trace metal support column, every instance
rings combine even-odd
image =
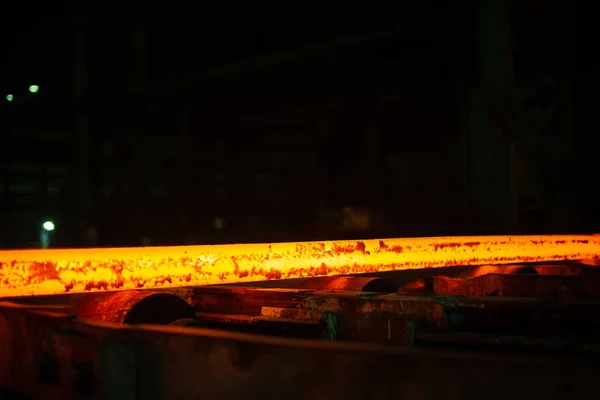
[[[510,54],[510,29],[505,0],[486,0],[481,2],[478,15],[478,30],[477,35],[479,71],[478,88],[472,92],[470,97],[469,128],[471,172],[470,171],[471,200],[474,211],[475,225],[484,233],[507,233],[516,230],[517,199],[514,164],[513,160],[514,150],[511,143],[513,137],[512,104],[513,69]]]
[[[78,5],[74,21],[74,83],[74,95],[73,99],[74,111],[74,137],[74,162],[76,215],[75,226],[75,243],[82,243],[86,231],[89,223],[89,214],[92,206],[91,202],[89,164],[89,150],[88,102],[86,96],[88,83],[87,64],[86,33],[88,18],[88,2],[83,2]]]

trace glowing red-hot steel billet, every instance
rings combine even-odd
[[[573,260],[586,260],[597,261],[600,254],[600,236],[588,235],[548,236],[507,236],[418,238],[319,242],[166,247],[87,249],[17,250],[0,251],[0,297],[21,296],[105,290],[135,289],[259,281],[264,280],[367,273],[409,269],[436,268],[465,265],[503,264]]]

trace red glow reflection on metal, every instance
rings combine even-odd
[[[600,253],[600,237],[591,235],[549,236],[507,236],[418,238],[319,242],[167,247],[48,250],[17,250],[0,252],[0,297],[94,291],[168,287],[257,281],[380,272],[398,270],[448,267],[453,266],[585,260],[597,264]]]
[[[112,292],[98,293],[82,296],[73,303],[73,313],[81,318],[94,319],[115,323],[143,323],[166,324],[181,318],[195,318],[195,311],[181,298],[172,294],[149,291],[141,291],[129,290]]]

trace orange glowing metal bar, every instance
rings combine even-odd
[[[571,235],[567,236],[534,236],[452,237],[320,242],[169,247],[44,250],[13,250],[0,252],[0,297],[37,295],[76,292],[214,284],[335,275],[367,273],[409,269],[432,268],[466,265],[502,264],[572,260],[586,260],[597,261],[600,254],[600,236]]]

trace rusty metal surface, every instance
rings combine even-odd
[[[280,337],[290,338],[323,339],[326,326],[320,319],[298,318],[289,318],[281,317],[237,315],[213,313],[198,313],[196,317],[203,323],[204,327],[232,331],[270,335]]]
[[[12,336],[13,356],[0,353],[0,366],[12,366],[3,383],[5,388],[39,398],[57,399],[72,398],[99,399],[184,399],[207,398],[232,399],[251,398],[322,399],[395,399],[401,397],[416,399],[531,399],[598,398],[600,389],[594,380],[600,371],[598,363],[593,359],[578,357],[549,358],[542,356],[518,356],[414,350],[397,350],[376,346],[279,339],[269,337],[176,327],[127,326],[86,322],[47,313],[33,312],[4,303],[0,305],[0,313],[7,321]]]
[[[275,290],[228,287],[230,288],[196,288],[198,294],[191,298],[191,304],[201,315],[222,314],[232,318],[236,315],[252,317],[253,322],[262,317],[285,320],[332,322],[327,318],[333,318],[338,326],[336,340],[367,340],[380,343],[393,342],[411,344],[410,335],[390,334],[386,327],[400,321],[421,332],[441,332],[460,331],[487,332],[494,330],[501,332],[519,332],[523,334],[558,333],[570,331],[592,336],[600,333],[600,302],[574,301],[563,302],[553,299],[492,297],[420,296],[350,292]],[[208,290],[210,301],[206,301],[204,290]]]
[[[282,280],[244,283],[236,285],[241,287],[264,288],[281,288],[294,289],[317,290],[335,290],[359,292],[372,292],[393,293],[398,290],[398,286],[390,279],[383,278],[378,276],[373,277],[355,276],[333,276],[331,277],[320,277]]]
[[[233,286],[227,287],[214,287],[182,288],[172,292],[187,300],[196,311],[202,313],[215,313],[235,315],[265,316],[264,309],[286,310],[277,317],[305,319],[306,318],[320,320],[324,313],[369,314],[388,314],[401,317],[420,317],[423,325],[439,328],[447,326],[447,320],[443,302],[431,297],[415,296],[398,296],[394,294],[359,292],[325,291],[317,291],[298,289],[278,289],[248,288]]]
[[[531,278],[525,275],[516,275],[511,277],[503,296],[470,297],[368,293],[363,292],[321,291],[297,289],[276,289],[233,287],[204,287],[171,289],[168,294],[145,291],[82,294],[46,298],[56,303],[41,305],[38,298],[17,298],[31,308],[69,312],[82,317],[117,322],[148,322],[164,324],[177,319],[197,317],[206,322],[219,321],[220,329],[227,329],[279,334],[286,329],[276,327],[277,323],[292,326],[324,321],[326,314],[338,320],[338,340],[368,340],[385,344],[399,335],[387,335],[384,325],[398,322],[415,324],[421,332],[467,331],[514,330],[527,334],[552,330],[558,332],[571,329],[600,335],[600,303],[586,300],[562,299],[558,297],[536,296],[536,285],[519,285],[520,279]],[[136,318],[127,321],[125,316],[137,301],[145,298],[161,300],[140,308],[149,319]],[[178,302],[163,303],[164,298],[159,296],[174,296]],[[534,276],[530,279],[560,279],[552,276]],[[514,293],[528,297],[505,297]],[[408,336],[399,342],[411,344]],[[241,325],[256,325],[245,330]],[[310,331],[309,337],[316,337],[315,331]],[[472,280],[487,279],[483,276]],[[447,278],[438,278],[447,283]]]
[[[525,275],[487,274],[476,278],[468,279],[437,277],[433,278],[433,294],[440,296],[465,296],[470,297],[493,296],[516,297],[554,298],[562,300],[600,300],[600,279],[583,276],[561,275]]]
[[[482,398],[586,398],[600,394],[593,383],[600,366],[595,357],[600,351],[600,302],[543,296],[542,292],[570,282],[576,288],[581,275],[516,275],[484,275],[459,281],[469,282],[486,297],[460,296],[456,294],[479,294],[457,284],[452,290],[448,289],[457,279],[433,277],[421,281],[429,294],[389,294],[360,291],[220,286],[171,288],[164,292],[150,290],[76,294],[15,299],[23,304],[0,303],[0,395],[3,389],[40,398],[122,398],[126,399],[274,397],[339,399],[378,398]],[[143,322],[162,324],[175,322],[178,326],[122,325]],[[141,304],[141,317],[127,318]],[[445,347],[462,347],[463,353],[439,349]]]
[[[54,250],[0,251],[0,297],[23,296],[76,292],[173,287],[188,285],[201,285],[369,273],[375,272],[470,265],[501,264],[579,260],[596,265],[600,252],[600,237],[593,235],[574,235],[570,236],[509,236],[424,238],[321,242],[172,247]]]
[[[237,286],[182,287],[157,290],[121,291],[17,298],[0,304],[0,398],[4,389],[35,398],[129,399],[198,398],[300,398],[347,399],[408,397],[417,399],[522,398],[595,398],[600,392],[594,383],[600,368],[600,301],[594,301],[597,291],[596,278],[582,275],[585,271],[571,265],[560,275],[546,275],[559,270],[553,265],[502,268],[511,274],[480,274],[498,267],[470,269],[467,278],[428,277],[401,288],[398,293],[369,292],[357,282],[369,282],[373,279],[350,279],[333,290],[306,289],[336,280],[329,278],[297,288],[261,288]],[[164,325],[123,325],[143,322]],[[537,275],[523,274],[534,269]],[[460,347],[461,353],[447,350]]]
[[[277,320],[281,323],[295,321],[300,324],[323,320],[325,314],[336,315],[342,327],[366,328],[370,340],[382,343],[388,340],[385,329],[377,326],[376,321],[384,325],[390,320],[390,324],[399,319],[415,320],[420,331],[477,330],[490,330],[519,329],[524,333],[548,329],[561,330],[563,326],[580,330],[600,333],[600,307],[600,303],[583,300],[565,302],[558,298],[535,297],[535,289],[530,297],[474,297],[391,294],[356,292],[322,291],[233,287],[200,287],[172,289],[168,295],[182,297],[183,308],[162,307],[166,313],[172,312],[173,316],[149,321],[156,323],[168,323],[168,319],[189,318],[188,307],[205,321],[221,321],[225,328],[237,330],[242,329],[237,325],[250,324],[267,326],[267,319]],[[86,304],[87,308],[67,305],[63,307],[78,316],[118,322],[126,321],[118,318],[119,312],[127,308],[122,302],[111,300],[98,305],[98,301],[104,299],[122,299],[125,292],[115,292],[108,294],[72,295],[75,304]],[[157,294],[148,291],[134,292],[124,298],[138,299]],[[339,333],[339,340],[354,340],[365,333],[351,333]],[[526,294],[517,291],[521,286],[512,289],[504,293]],[[30,307],[39,309],[40,305],[28,303]],[[64,301],[70,296],[60,296]],[[529,278],[522,275],[514,278]],[[537,276],[540,279],[554,278]],[[527,284],[525,288],[536,288]],[[378,335],[372,330],[380,330]],[[117,318],[111,319],[116,313]]]
[[[138,323],[167,324],[177,319],[194,318],[195,313],[191,306],[180,297],[169,293],[158,293],[147,291],[121,291],[108,293],[95,293],[77,298],[72,305],[72,313],[81,318],[98,320],[116,323]]]

